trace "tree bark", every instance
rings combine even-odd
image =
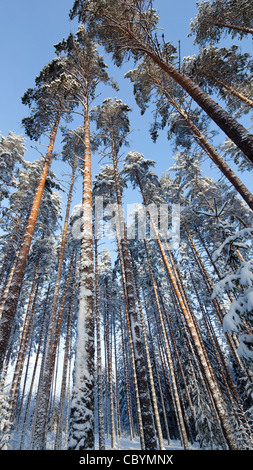
[[[253,160],[253,135],[251,134],[226,111],[195,83],[188,77],[178,70],[170,63],[165,61],[147,43],[143,42],[141,38],[136,37],[131,27],[120,24],[117,19],[109,15],[105,14],[105,18],[128,38],[132,44],[130,47],[133,50],[137,49],[148,56],[167,74],[190,95],[193,99],[210,117],[217,125],[242,151],[252,162]]]
[[[154,222],[150,212],[150,220],[154,231],[164,264],[172,284],[184,317],[186,323],[197,352],[200,361],[204,371],[205,376],[215,403],[218,415],[223,427],[227,442],[230,450],[236,450],[236,445],[232,433],[231,428],[228,422],[226,414],[226,408],[219,391],[217,382],[214,378],[214,374],[207,361],[205,352],[203,349],[200,339],[190,312],[187,308],[181,294],[169,263],[165,253],[165,251]],[[141,182],[137,172],[137,179],[143,198],[144,204],[147,205]]]
[[[153,410],[149,393],[146,371],[146,366],[144,361],[142,344],[139,323],[135,303],[135,298],[133,285],[131,265],[124,220],[122,204],[122,199],[118,173],[116,154],[112,145],[112,153],[117,201],[119,212],[119,221],[121,233],[121,241],[123,260],[125,273],[126,285],[127,300],[131,330],[134,348],[134,353],[138,385],[142,416],[145,444],[145,450],[151,450],[157,448],[156,438],[154,430]]]
[[[65,402],[66,398],[67,384],[67,379],[68,367],[70,360],[71,333],[73,308],[74,301],[75,279],[75,272],[74,273],[73,276],[72,288],[69,308],[68,311],[68,316],[66,336],[64,353],[63,364],[62,382],[61,383],[60,400],[59,413],[57,419],[57,427],[55,443],[54,449],[59,451],[62,447],[62,439],[63,423]],[[66,418],[68,421],[68,406],[67,409],[66,414]],[[74,272],[75,270],[75,264],[73,270]]]
[[[211,118],[218,126],[241,150],[253,163],[253,135],[251,134],[227,112],[221,107],[206,93],[195,83],[189,78],[174,68],[172,64],[166,63],[157,55],[151,50],[148,49],[144,52],[166,73],[188,93],[194,100]]]
[[[59,112],[51,133],[50,141],[47,152],[43,168],[37,188],[31,210],[21,248],[20,249],[19,255],[7,298],[4,306],[0,326],[0,372],[1,372],[6,352],[16,312],[27,260],[30,249],[33,234],[41,201],[46,180],[51,161],[52,153],[60,120],[61,113]]]
[[[157,309],[159,316],[159,321],[161,326],[165,348],[166,353],[169,366],[170,373],[172,385],[176,406],[179,422],[180,429],[180,433],[182,436],[182,444],[185,450],[189,450],[189,444],[186,430],[184,422],[182,410],[180,402],[178,390],[177,383],[174,371],[172,359],[171,350],[167,337],[165,326],[159,300],[157,288],[154,277],[150,259],[147,244],[145,239],[144,243],[148,265],[154,293],[156,302]]]
[[[55,338],[58,338],[61,318],[58,319],[58,325],[56,320],[60,286],[65,249],[69,219],[69,215],[72,198],[74,183],[76,163],[77,158],[76,156],[73,165],[66,209],[64,225],[61,239],[61,243],[58,264],[51,311],[46,342],[47,343],[44,367],[41,371],[40,382],[37,398],[40,407],[40,411],[36,416],[34,440],[34,445],[36,449],[45,449],[46,445],[46,439],[47,417],[50,399],[51,382],[52,378],[52,372],[54,368],[55,358]],[[68,276],[70,275],[71,264],[74,255],[74,251],[73,249]]]
[[[214,82],[220,86],[224,88],[230,93],[234,96],[242,101],[248,106],[253,107],[253,101],[245,95],[241,93],[234,88],[232,86],[228,85],[221,80],[218,79],[212,75],[204,72],[202,70],[202,72],[205,76],[209,78]]]
[[[133,270],[133,278],[135,287],[138,306],[139,313],[141,324],[143,334],[145,350],[146,354],[148,373],[149,371],[150,386],[155,418],[158,438],[160,450],[165,450],[161,425],[158,406],[155,387],[152,367],[147,337],[145,324],[139,296],[137,281],[135,274]]]
[[[225,22],[213,21],[211,24],[215,26],[231,29],[241,32],[245,32],[244,33],[253,35],[253,29],[249,27],[232,24],[226,23]]]
[[[94,330],[95,326],[94,307],[93,303],[94,297],[93,251],[92,218],[92,191],[91,168],[90,127],[88,98],[86,96],[84,106],[84,158],[83,181],[82,212],[81,243],[80,275],[79,296],[79,304],[76,347],[74,384],[72,398],[70,422],[70,433],[68,446],[69,450],[92,450],[95,446],[94,423]]]
[[[229,166],[226,162],[219,154],[189,117],[186,112],[182,109],[174,98],[169,94],[167,90],[162,87],[159,80],[155,80],[156,85],[160,88],[166,97],[173,106],[184,120],[191,131],[196,141],[216,165],[223,174],[235,188],[244,200],[247,203],[251,210],[253,210],[253,195],[242,182],[239,178]]]
[[[96,303],[95,301],[96,323],[97,347],[97,378],[98,410],[98,415],[99,437],[99,450],[105,450],[105,431],[104,424],[103,401],[103,394],[102,371],[102,362],[101,345],[100,322],[99,294],[98,273],[98,261],[97,256],[98,258],[97,247],[97,239],[95,239],[94,244],[94,250],[95,272],[95,295]]]

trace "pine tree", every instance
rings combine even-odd
[[[252,293],[252,283],[253,279],[252,270],[252,260],[246,261],[239,251],[243,249],[250,253],[250,245],[247,244],[247,238],[251,236],[252,232],[252,228],[245,228],[237,232],[228,234],[221,246],[213,253],[213,260],[216,261],[221,256],[225,256],[226,264],[231,267],[224,277],[215,284],[213,295],[214,298],[225,289],[230,292],[236,295],[236,299],[232,302],[228,312],[225,316],[223,323],[225,332],[236,332],[239,337],[239,345],[238,350],[239,356],[244,358],[247,363],[251,363],[253,359],[252,348],[252,341],[253,337],[251,332],[252,318],[252,303],[251,299]]]
[[[1,350],[0,369],[2,369],[4,358],[6,353],[18,302],[27,259],[29,252],[37,216],[51,161],[52,153],[61,116],[65,112],[69,113],[70,108],[64,110],[64,102],[70,91],[70,86],[67,79],[57,61],[53,60],[49,65],[44,68],[39,76],[36,80],[36,87],[27,91],[23,98],[23,102],[27,104],[31,107],[33,106],[31,116],[23,120],[28,136],[32,138],[38,139],[40,135],[49,130],[51,134],[48,148],[40,178],[28,219],[25,233],[9,291],[2,314],[1,327],[0,352]]]
[[[207,381],[216,406],[218,415],[223,425],[227,441],[230,449],[235,449],[236,446],[232,431],[224,412],[224,408],[225,404],[219,389],[218,384],[205,352],[198,330],[195,324],[190,310],[186,302],[180,285],[180,281],[171,261],[167,256],[154,220],[151,211],[149,210],[150,219],[161,255],[166,269],[176,295],[191,337],[194,344],[200,361],[204,370],[205,377]],[[131,176],[137,183],[141,192],[145,206],[149,205],[147,199],[149,197],[147,181],[143,177],[141,181],[141,172],[139,173],[136,169],[136,161],[137,159],[140,169],[142,165],[143,156],[134,151],[133,154],[128,155],[130,162],[132,157],[135,163],[135,165]],[[146,188],[147,194],[145,194],[145,186]]]
[[[251,83],[252,63],[250,54],[246,53],[243,54],[238,51],[238,46],[234,44],[230,48],[210,46],[207,50],[206,48],[197,55],[199,56],[188,57],[184,59],[184,71],[190,76],[206,90],[210,93],[218,92],[219,96],[225,101],[229,109],[242,113],[248,113],[253,104],[251,93]]]
[[[251,193],[225,161],[211,143],[210,139],[206,138],[206,129],[208,125],[207,119],[203,118],[198,110],[191,110],[191,104],[186,100],[178,86],[174,85],[172,80],[165,75],[158,66],[151,61],[150,58],[145,58],[137,69],[128,72],[126,75],[134,84],[134,92],[137,104],[140,106],[142,115],[146,110],[155,92],[155,101],[156,111],[155,120],[151,127],[150,133],[155,143],[158,137],[158,130],[169,126],[168,139],[174,138],[176,151],[180,146],[188,150],[193,147],[194,140],[202,150],[203,150],[235,188],[251,208],[253,208],[253,197]],[[170,50],[171,59],[175,50],[171,45]],[[242,157],[246,164],[251,165],[251,162],[247,159]]]
[[[62,315],[59,315],[57,321],[57,310],[60,292],[63,265],[68,232],[70,209],[74,187],[75,177],[77,171],[78,165],[77,161],[83,153],[83,146],[82,139],[83,129],[81,128],[65,136],[65,145],[63,149],[63,159],[69,161],[72,168],[71,176],[67,200],[64,224],[62,232],[56,278],[55,283],[49,322],[48,328],[47,345],[46,354],[43,366],[41,369],[39,387],[37,397],[38,407],[36,407],[35,433],[33,437],[35,446],[40,448],[46,446],[46,432],[51,385],[53,376],[55,357],[55,351],[57,344],[55,338],[60,327]]]
[[[83,132],[84,155],[83,162],[83,178],[81,220],[81,249],[79,299],[79,313],[77,329],[75,377],[75,385],[73,391],[70,426],[69,449],[93,449],[95,444],[94,439],[94,320],[94,308],[93,301],[94,291],[92,215],[91,154],[90,120],[89,113],[89,106],[95,95],[96,88],[99,83],[108,83],[109,79],[102,56],[98,54],[96,45],[80,24],[76,37],[70,34],[68,38],[55,46],[57,52],[61,58],[61,63],[76,85],[75,99],[81,108],[84,121]],[[80,433],[80,424],[83,428]]]
[[[167,52],[167,47],[168,43],[164,43],[161,47],[158,40],[154,32],[157,27],[159,18],[152,6],[153,2],[149,0],[138,2],[135,0],[127,0],[122,6],[118,0],[114,0],[109,2],[99,1],[75,0],[71,15],[72,19],[76,16],[86,25],[89,32],[95,36],[95,38],[103,44],[107,52],[112,53],[115,62],[118,66],[131,54],[136,61],[146,56],[150,57],[152,61],[156,64],[184,90],[208,115],[218,126],[245,154],[253,162],[252,147],[253,136],[227,112],[208,95],[194,82],[180,71],[176,69],[171,60],[169,46],[169,58]]]
[[[208,42],[212,43],[217,42],[221,39],[221,37],[229,33],[234,38],[237,34],[241,38],[249,34],[253,34],[253,26],[252,22],[253,14],[253,8],[250,0],[213,0],[212,2],[206,0],[197,3],[199,10],[198,14],[191,23],[191,30],[195,35],[195,42],[202,46],[203,46]]]
[[[100,106],[93,108],[91,116],[96,122],[98,131],[97,138],[101,144],[110,149],[113,162],[116,198],[118,207],[117,222],[121,244],[124,269],[126,284],[127,305],[131,327],[131,331],[134,348],[135,360],[139,394],[142,411],[142,416],[145,445],[145,449],[152,449],[156,448],[156,440],[154,434],[154,427],[153,418],[143,355],[143,351],[135,301],[131,269],[131,264],[122,205],[122,193],[119,180],[118,171],[118,156],[120,148],[127,142],[127,136],[130,130],[128,116],[127,114],[131,109],[120,100],[109,98]]]
[[[0,135],[0,167],[1,181],[0,200],[1,203],[4,198],[9,198],[11,188],[15,188],[17,184],[16,178],[19,164],[20,164],[21,168],[23,163],[26,149],[25,146],[25,138],[10,131],[7,137]]]

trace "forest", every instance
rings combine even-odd
[[[0,450],[90,450],[121,449],[125,438],[130,447],[148,451],[179,448],[183,450],[253,450],[253,260],[252,256],[253,210],[252,178],[253,162],[252,110],[253,106],[253,62],[252,58],[253,0],[198,0],[196,17],[189,20],[189,35],[198,52],[190,56],[181,55],[180,43],[175,46],[164,33],[166,18],[159,17],[159,0],[74,0],[69,19],[78,22],[78,30],[54,45],[54,58],[46,64],[20,99],[24,105],[23,134],[0,134]],[[173,164],[167,162],[161,175],[156,169],[161,157],[158,151],[145,156],[131,146],[131,106],[120,99],[120,88],[113,75],[114,67],[121,74],[123,64],[129,70],[121,76],[130,83],[140,121],[148,112],[152,118],[148,133],[141,138],[156,144],[163,134],[173,154]],[[46,143],[45,151],[31,161],[26,158],[26,139]],[[68,167],[68,178],[63,181],[53,165],[58,161]],[[92,161],[99,163],[97,175],[92,173]],[[100,99],[100,93],[106,86],[106,98]],[[62,143],[56,152],[56,139]]]

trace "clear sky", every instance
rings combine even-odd
[[[9,2],[5,0],[0,0],[0,131],[4,136],[10,130],[20,133],[21,129],[21,120],[28,112],[25,106],[21,104],[21,97],[28,87],[32,87],[36,76],[40,71],[54,56],[54,49],[53,45],[68,35],[71,30],[74,34],[77,29],[77,22],[69,20],[68,13],[73,4],[73,0],[45,0],[41,2],[37,0],[13,0]],[[193,39],[185,40],[189,27],[190,18],[195,13],[195,0],[157,0],[156,4],[160,9],[162,22],[165,26],[167,38],[176,44],[180,38],[183,46],[187,42],[191,45]],[[132,86],[126,83],[126,80],[121,80],[120,87],[127,90],[128,96],[132,101]],[[118,80],[123,72],[113,68]]]
[[[63,37],[67,37],[71,30],[74,34],[77,29],[77,21],[69,21],[69,11],[73,5],[73,0],[45,0],[41,2],[37,0],[0,0],[0,134],[7,135],[10,129],[18,134],[24,133],[21,124],[22,118],[28,115],[29,111],[21,102],[21,97],[28,88],[34,86],[34,80],[41,70],[54,56],[54,44],[60,41]],[[166,137],[166,131],[161,134],[156,145],[152,143],[148,131],[152,116],[150,112],[141,117],[139,110],[136,106],[132,92],[132,85],[122,77],[130,67],[127,63],[121,70],[114,67],[109,70],[120,86],[120,90],[117,94],[107,86],[103,91],[102,99],[111,96],[116,96],[132,107],[133,111],[130,116],[132,130],[130,148],[144,154],[146,158],[154,159],[157,163],[157,171],[159,175],[173,165],[171,146]],[[190,21],[197,12],[195,0],[157,0],[153,3],[158,10],[161,24],[164,29],[165,39],[172,42],[176,47],[180,39],[182,57],[193,54],[197,50],[193,46],[193,37],[187,38],[190,28]],[[39,154],[34,150],[30,148],[30,142],[27,142],[27,160],[33,160],[39,158]],[[98,165],[94,162],[94,175],[98,169]]]

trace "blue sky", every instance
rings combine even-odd
[[[43,67],[47,63],[54,57],[54,49],[53,45],[68,35],[70,31],[77,32],[77,21],[70,21],[68,14],[73,2],[72,0],[45,0],[41,2],[30,0],[14,0],[10,2],[0,0],[0,56],[1,60],[0,87],[0,131],[5,135],[10,130],[20,132],[21,120],[27,113],[26,107],[21,104],[21,97],[28,87],[33,86],[35,78]],[[195,12],[195,1],[187,0],[180,0],[176,2],[168,0],[158,0],[157,4],[161,10],[161,18],[166,25],[166,32],[176,45],[181,38],[182,48],[182,55],[186,49],[186,41],[190,47],[193,39],[187,40],[186,36],[189,29],[189,22],[191,17]],[[126,98],[132,99],[132,86],[121,79],[120,87]],[[115,75],[120,78],[123,72],[114,68]],[[128,70],[127,66],[123,69]]]
[[[45,0],[41,2],[34,0],[13,0],[9,2],[5,0],[0,0],[0,134],[7,135],[10,129],[18,134],[24,133],[21,124],[22,118],[29,114],[28,110],[21,102],[21,97],[26,90],[34,85],[34,80],[41,70],[54,56],[54,44],[60,41],[63,37],[67,37],[71,30],[74,34],[77,29],[77,21],[70,21],[68,14],[73,4],[72,0]],[[128,63],[120,69],[113,67],[110,71],[120,86],[120,92],[116,92],[107,87],[102,90],[102,99],[111,96],[116,96],[132,107],[133,111],[130,116],[132,131],[129,150],[135,150],[156,161],[158,175],[173,165],[171,145],[166,136],[166,130],[160,135],[157,144],[153,144],[148,133],[149,125],[152,118],[151,110],[141,118],[139,110],[136,106],[132,92],[132,85],[122,77],[130,67]],[[159,13],[161,24],[164,29],[165,38],[176,46],[180,40],[182,57],[193,54],[197,49],[193,47],[193,38],[187,38],[190,28],[190,21],[197,12],[195,0],[156,0],[154,3]],[[31,148],[28,140],[26,159],[31,160],[39,158],[39,154]],[[56,168],[58,178],[67,170],[58,164]],[[94,156],[93,175],[97,173],[98,167],[96,159]],[[44,146],[39,151],[44,152]],[[214,170],[210,170],[211,175]]]

